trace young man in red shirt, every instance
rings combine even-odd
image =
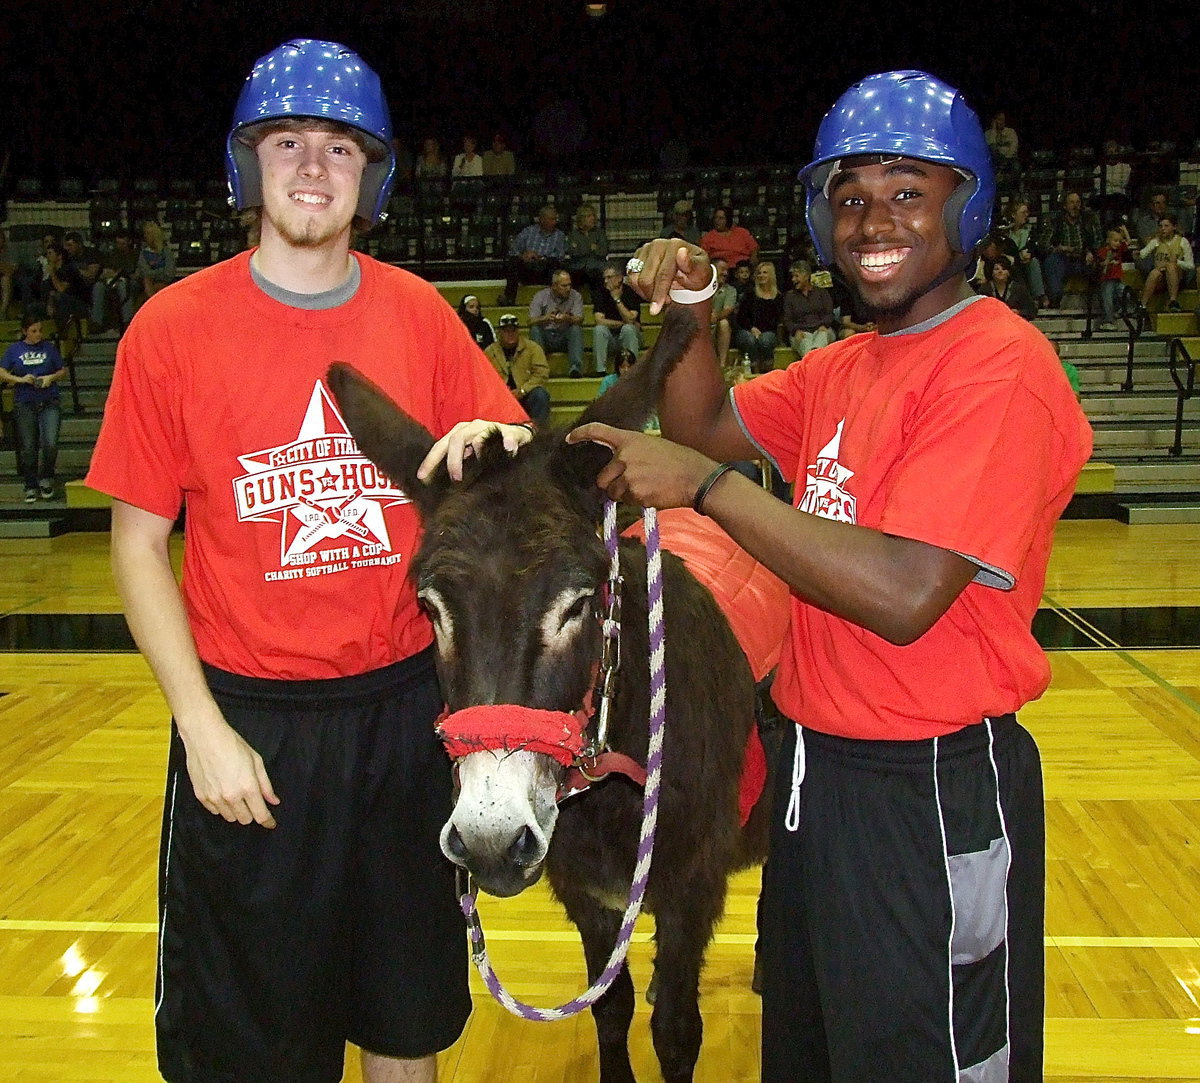
[[[113,568],[127,618],[174,714],[160,865],[160,947],[156,1007],[160,1071],[172,1083],[244,1079],[289,1083],[341,1080],[346,1041],[359,1045],[368,1083],[435,1079],[434,1053],[455,1041],[470,1010],[462,923],[437,835],[451,806],[449,766],[432,728],[441,700],[433,667],[432,634],[407,578],[419,527],[410,501],[357,450],[323,381],[333,360],[358,367],[431,431],[448,434],[441,445],[456,463],[493,424],[466,419],[496,417],[511,451],[530,437],[524,415],[455,314],[430,285],[349,249],[353,230],[377,222],[387,201],[394,169],[390,122],[379,80],[355,53],[336,43],[302,39],[286,43],[260,60],[245,83],[227,142],[227,168],[237,209],[261,208],[261,246],[169,286],[145,303],[124,336],[88,483],[113,497]],[[168,538],[182,505],[187,509],[182,590],[172,574]]]
[[[1039,754],[1014,712],[1046,690],[1050,667],[1031,634],[1056,521],[1091,450],[1090,431],[1048,341],[1000,302],[973,295],[963,274],[987,229],[995,193],[990,158],[979,122],[958,92],[923,72],[874,75],[849,89],[821,123],[813,162],[803,170],[811,232],[824,263],[836,263],[873,312],[877,328],[726,391],[707,334],[698,334],[668,383],[659,411],[664,434],[688,447],[592,425],[570,438],[600,440],[615,451],[598,481],[611,495],[661,507],[695,505],[792,587],[791,638],[772,691],[779,708],[794,721],[782,752],[762,910],[763,1079],[894,1081],[1042,1079],[1044,823]],[[693,304],[701,328],[707,324],[712,272],[704,252],[675,240],[656,240],[638,252],[630,277],[655,312],[668,303]],[[791,508],[720,463],[766,455],[796,487]]]

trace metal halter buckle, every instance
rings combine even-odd
[[[608,749],[607,737],[611,712],[617,689],[617,678],[621,663],[620,640],[622,577],[609,577],[606,586],[606,602],[605,615],[602,626],[603,640],[597,687],[599,702],[595,738],[585,754],[593,758]]]

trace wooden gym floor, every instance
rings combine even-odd
[[[1058,1081],[1200,1080],[1200,525],[1123,526],[1107,520],[1061,523],[1037,633],[1050,650],[1055,683],[1022,717],[1040,741],[1045,764],[1048,834],[1047,996],[1047,1078]],[[126,646],[107,567],[107,535],[77,534],[44,541],[0,541],[0,1058],[0,1080],[140,1082],[156,1079],[151,1016],[155,949],[155,862],[166,732],[166,710],[145,666]],[[442,1057],[441,1079],[464,1083],[592,1080],[596,1074],[591,1016],[555,1024],[526,1023],[506,1015],[476,982],[476,1009],[463,1038]],[[702,980],[705,1039],[697,1079],[714,1083],[758,1079],[758,1002],[749,989],[758,874],[737,877]],[[483,902],[483,918],[496,968],[516,995],[542,1005],[562,1003],[584,986],[578,939],[542,889],[513,900]],[[659,1078],[641,1002],[630,1043],[639,1079]],[[639,991],[649,977],[645,926],[630,956]],[[346,1078],[361,1078],[351,1057]]]

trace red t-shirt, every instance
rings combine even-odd
[[[296,309],[267,296],[251,279],[248,252],[163,289],[145,304],[124,336],[87,485],[167,519],[187,508],[182,592],[200,658],[238,674],[281,679],[328,678],[365,672],[410,656],[430,644],[433,635],[406,575],[420,535],[416,513],[407,498],[358,451],[324,382],[328,365],[337,360],[357,367],[435,436],[468,419],[525,420],[525,415],[451,308],[428,282],[358,254],[362,282],[350,301],[329,310]]]
[[[799,723],[822,732],[863,739],[915,740],[946,734],[990,716],[1013,712],[1049,686],[1049,666],[1030,629],[1042,593],[1054,526],[1091,451],[1091,431],[1051,347],[1042,334],[995,299],[980,298],[932,325],[887,336],[864,333],[809,354],[804,360],[734,388],[734,404],[746,432],[796,485],[797,507],[818,515],[921,541],[961,554],[980,566],[975,579],[927,633],[908,647],[896,644],[792,596],[790,648],[784,651],[773,693],[780,708]]]
[[[750,232],[742,226],[732,226],[729,230],[722,232],[714,229],[707,232],[701,238],[700,245],[709,256],[711,260],[724,259],[731,269],[742,261],[751,260],[760,245]]]

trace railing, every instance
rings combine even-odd
[[[82,319],[73,311],[63,323],[53,319],[54,331],[52,341],[62,357],[69,377],[72,398],[73,412],[78,415],[84,412],[81,399],[75,362],[77,354],[84,344]],[[68,353],[64,348],[66,343],[70,338],[72,327],[75,333],[75,350]]]
[[[1148,328],[1148,315],[1143,307],[1137,303],[1136,295],[1127,285],[1121,289],[1118,317],[1125,326],[1128,333],[1126,356],[1126,376],[1120,390],[1131,393],[1134,389],[1134,366],[1136,346],[1141,336]]]
[[[1182,455],[1182,440],[1184,403],[1194,395],[1197,368],[1198,362],[1191,355],[1182,337],[1176,337],[1171,340],[1169,355],[1169,369],[1172,380],[1176,387],[1177,395],[1174,442],[1168,453],[1172,456],[1178,457]],[[1181,373],[1180,368],[1186,368],[1186,372]]]

